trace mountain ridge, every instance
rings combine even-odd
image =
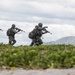
[[[75,36],[65,36],[67,37],[63,37],[55,41],[53,41],[46,43],[47,45],[52,44],[68,44],[75,45]]]

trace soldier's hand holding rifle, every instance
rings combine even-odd
[[[0,31],[3,31],[1,28]]]
[[[51,32],[46,30],[46,28],[49,28],[46,26],[42,28],[44,29],[43,30],[47,32],[45,33],[48,33],[53,34]]]

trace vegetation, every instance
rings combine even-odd
[[[16,46],[16,47],[14,46],[2,44],[0,44],[0,67],[6,66],[7,67],[15,67],[15,68],[17,67],[27,69],[40,69],[55,68],[75,68],[75,46],[71,45],[44,45],[31,47],[29,46]]]

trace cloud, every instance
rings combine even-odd
[[[58,23],[59,24],[63,23],[64,24],[70,24],[68,23],[73,24],[75,24],[74,19],[75,21],[75,6],[74,2],[75,2],[74,0],[67,0],[69,1],[65,0],[61,1],[63,0],[51,0],[53,1],[49,0],[27,0],[29,1],[25,0],[17,0],[19,1],[15,0],[0,0],[0,17],[1,15],[0,19],[3,20],[14,21],[29,22],[41,22],[39,21],[46,23],[43,21],[45,21],[52,24]]]

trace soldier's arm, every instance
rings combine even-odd
[[[46,25],[44,28],[43,26],[43,31],[45,31],[44,35],[46,33],[48,33],[53,34],[51,32],[46,29],[47,28],[48,28]]]
[[[1,28],[0,31],[3,31]]]

